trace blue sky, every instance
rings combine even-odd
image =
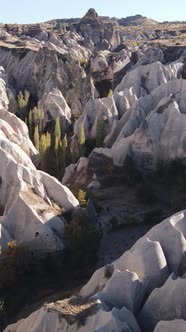
[[[114,16],[119,18],[137,14],[140,14],[160,21],[169,20],[186,20],[186,0],[127,0],[75,0],[0,0],[0,22],[5,23],[32,23],[45,21],[51,19],[58,18],[81,17],[84,15],[89,8],[95,8],[99,15]]]

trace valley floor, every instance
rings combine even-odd
[[[126,251],[130,249],[139,238],[140,238],[154,226],[156,224],[147,224],[143,223],[145,224],[139,224],[125,225],[121,228],[110,233],[104,235],[102,239],[98,256],[97,268],[99,268],[104,265],[112,263],[113,261],[117,259]]]

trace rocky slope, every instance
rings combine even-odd
[[[36,169],[34,162],[37,166],[39,156],[38,152],[33,145],[29,138],[27,125],[8,111],[9,103],[7,96],[6,85],[4,79],[6,79],[4,70],[1,67],[0,90],[0,180],[1,233],[0,244],[2,249],[6,248],[8,242],[14,239],[18,243],[27,244],[31,249],[48,251],[55,250],[60,250],[63,248],[62,237],[64,225],[64,220],[60,216],[62,209],[67,210],[77,206],[78,202],[69,189],[62,185],[54,178]]]
[[[82,19],[67,21],[55,21],[33,25],[0,25],[0,85],[0,223],[1,231],[0,244],[3,250],[7,248],[7,243],[15,239],[18,244],[26,244],[30,249],[45,252],[56,251],[64,249],[63,236],[65,220],[62,214],[78,207],[79,203],[68,187],[75,192],[79,189],[87,190],[89,200],[85,208],[90,220],[102,234],[119,225],[128,224],[157,222],[185,207],[186,112],[186,32],[184,23],[171,24],[151,22],[139,16],[123,20],[98,16],[95,10],[90,9]],[[100,267],[77,295],[72,298],[45,305],[26,319],[7,327],[6,332],[33,331],[88,331],[162,331],[185,330],[185,269],[186,231],[185,210],[165,220],[153,228],[118,259],[108,266]],[[40,135],[45,134],[50,126],[54,128],[55,120],[59,117],[63,138],[73,158],[68,160],[75,162],[66,167],[62,183],[45,172],[39,170],[41,157],[28,136],[34,134],[18,116],[25,118],[18,108],[18,92],[27,89],[30,93],[30,107],[38,106],[42,116]],[[59,147],[64,153],[64,142],[60,142],[59,146],[48,156],[52,165]]]
[[[50,304],[47,304],[38,311],[32,314],[26,319],[7,327],[6,332],[33,331],[44,331],[48,330],[56,331],[60,329],[64,331],[114,331],[168,331],[184,331],[185,325],[185,271],[186,229],[185,210],[172,216],[158,225],[152,228],[147,234],[137,241],[133,247],[110,265],[103,267],[95,272],[87,284],[81,290],[77,296],[69,299]]]

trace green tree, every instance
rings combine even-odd
[[[103,142],[104,140],[106,135],[105,130],[105,124],[103,120],[102,119],[98,119],[97,124],[96,139],[96,146],[99,147],[103,146]]]
[[[55,121],[54,138],[55,137],[56,138],[57,136],[60,142],[61,136],[61,132],[60,119],[58,116]]]
[[[39,133],[38,126],[39,125],[35,126],[34,135],[34,144],[37,150],[39,151],[40,146],[40,142]]]
[[[41,158],[41,163],[42,169],[44,169],[45,159],[45,155],[47,147],[46,141],[46,137],[45,134],[42,134],[40,138],[39,145],[39,150]]]
[[[65,135],[62,142],[62,149],[63,161],[63,165],[65,169],[66,166],[66,155],[68,144],[68,142],[66,134]]]
[[[39,130],[41,133],[42,129],[42,122],[44,117],[43,113],[40,108],[35,106],[31,111],[32,113],[32,120],[34,125],[38,125],[39,126]]]
[[[51,147],[51,135],[48,131],[45,135],[46,137],[46,147],[47,149]]]
[[[30,137],[32,138],[33,132],[33,123],[32,114],[32,110],[29,111],[28,120],[28,125]]]
[[[25,118],[27,115],[28,103],[29,105],[30,92],[28,90],[24,90],[24,92],[20,91],[19,92],[17,99],[18,103],[18,115],[21,119],[25,119]]]
[[[95,264],[97,257],[98,247],[99,249],[100,236],[95,226],[90,223],[84,211],[80,210],[73,218],[73,220],[65,225],[63,239],[67,250],[69,250],[68,255],[68,264],[72,267],[86,267]]]
[[[85,137],[84,126],[82,122],[79,127],[78,142],[79,143],[80,157],[83,156],[84,156],[85,150]]]

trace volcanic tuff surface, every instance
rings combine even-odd
[[[24,122],[8,111],[8,107],[9,103],[6,92],[6,84],[3,79],[5,75],[4,71],[1,67],[0,90],[0,179],[1,237],[0,242],[2,249],[6,248],[8,242],[14,239],[19,243],[26,244],[33,249],[48,251],[61,250],[63,246],[61,235],[63,232],[64,220],[59,217],[62,209],[70,209],[78,205],[78,201],[76,199],[67,187],[63,186],[56,179],[45,173],[37,170],[33,162],[37,165],[39,160],[39,154],[33,145],[28,134],[28,129]]]
[[[157,222],[185,206],[185,188],[174,168],[170,179],[177,181],[173,186],[164,182],[161,171],[156,173],[159,164],[169,165],[176,160],[184,175],[186,152],[186,33],[185,23],[160,23],[138,16],[122,19],[101,17],[91,8],[82,19],[66,20],[61,19],[33,25],[0,24],[0,112],[0,223],[1,229],[0,246],[5,249],[8,241],[15,240],[20,244],[26,244],[33,250],[54,251],[63,249],[64,211],[73,210],[80,204],[68,187],[74,191],[78,188],[86,189],[90,196],[85,210],[92,221],[102,233],[117,225],[147,222]],[[7,327],[6,332],[55,331],[59,330],[84,332],[97,331],[185,331],[185,273],[186,229],[185,210],[165,220],[153,228],[129,250],[111,264],[100,268],[78,294],[72,298],[45,305],[26,319]],[[40,156],[29,137],[27,125],[17,117],[17,93],[26,89],[30,92],[32,104],[38,105],[42,115],[43,133],[59,116],[64,134],[68,135],[70,150],[74,152],[75,162],[66,167],[62,183],[45,172],[37,169],[40,165]],[[88,147],[84,155],[80,154],[79,137],[80,127],[84,134]]]
[[[15,324],[8,326],[5,332],[34,331],[58,331],[59,329],[63,331],[75,331],[88,332],[92,331],[107,332],[115,330],[120,332],[125,331],[136,331],[134,332],[147,331],[184,331],[186,318],[185,307],[185,272],[186,226],[185,211],[182,211],[164,221],[160,224],[154,227],[144,236],[138,240],[132,248],[111,264],[103,267],[95,272],[89,281],[81,290],[77,296],[59,302],[44,305],[42,308],[32,314],[26,319],[22,320]]]

